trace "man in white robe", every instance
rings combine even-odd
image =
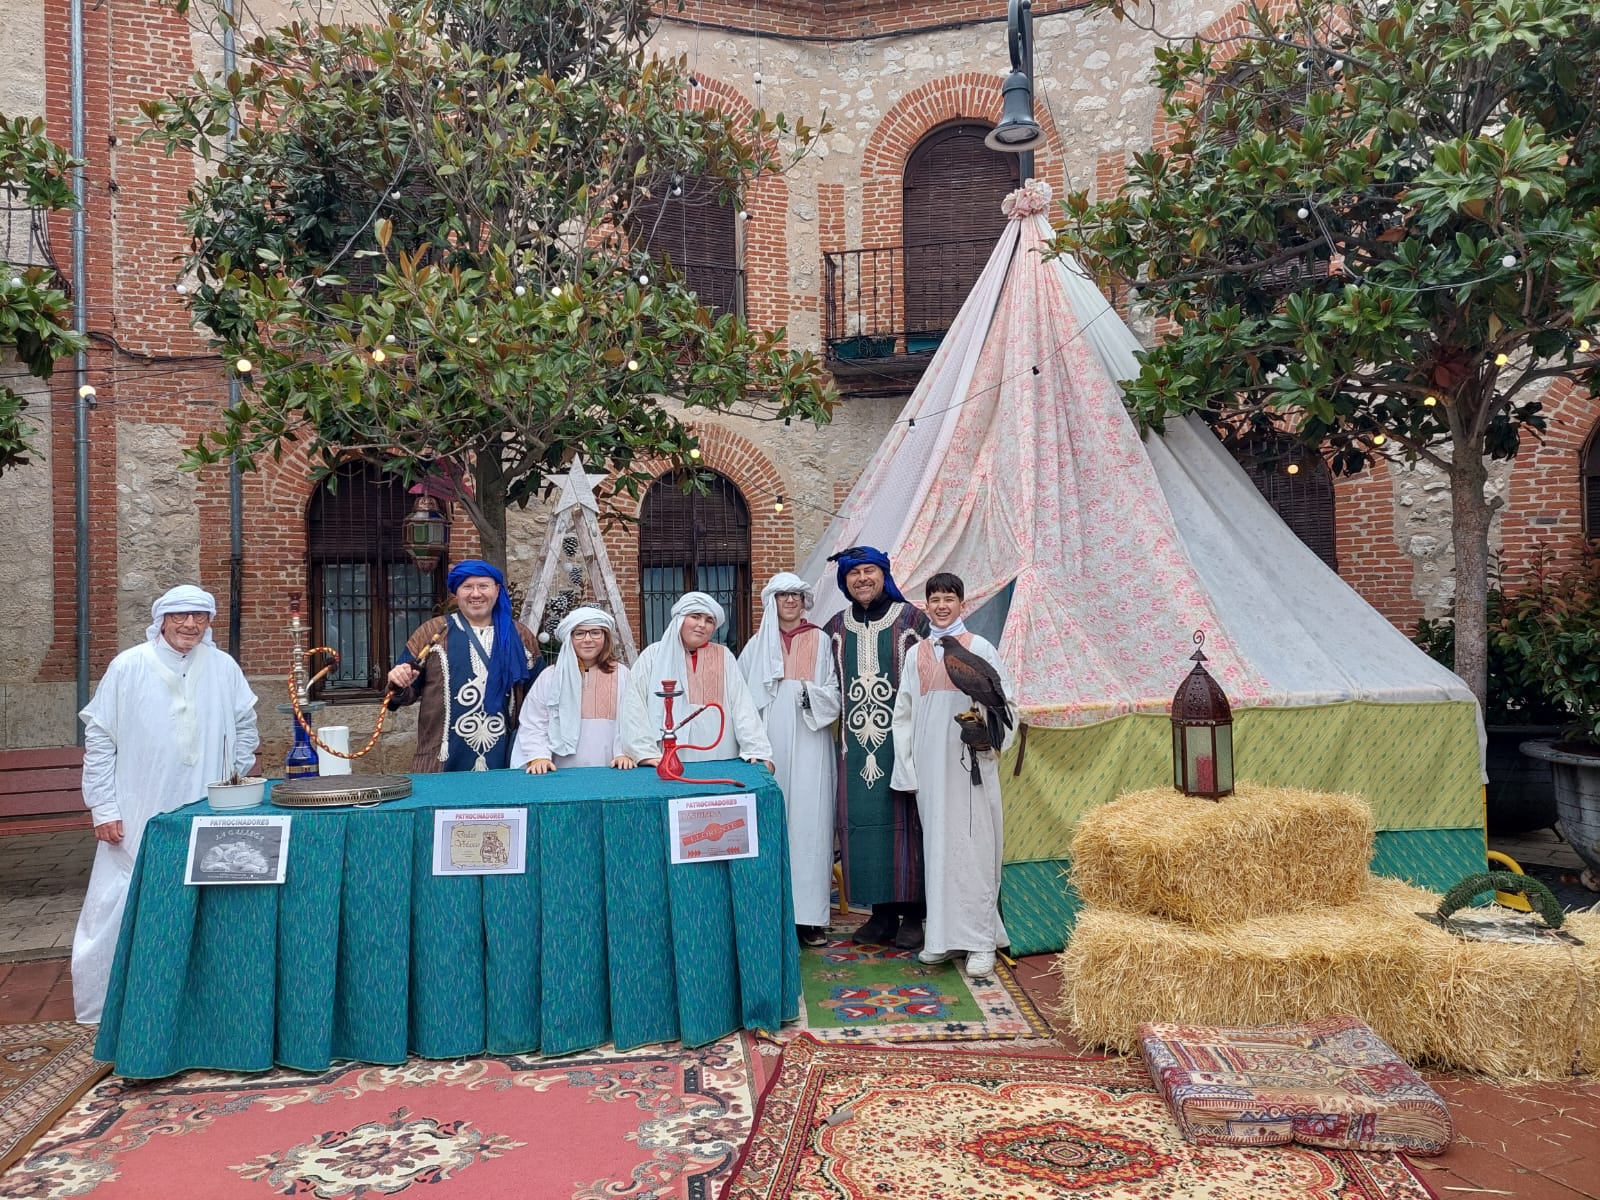
[[[972,707],[970,699],[949,680],[938,639],[949,636],[996,668],[1007,696],[1015,695],[993,645],[966,630],[961,617],[964,588],[957,576],[937,573],[928,581],[925,611],[932,628],[907,656],[893,717],[895,756],[892,787],[915,792],[922,826],[927,910],[924,947],[918,958],[931,965],[966,953],[964,972],[971,978],[983,978],[994,970],[995,949],[1008,944],[998,905],[1003,848],[1003,825],[997,749],[976,751],[963,744],[956,716]],[[977,758],[981,784],[971,782],[972,755]],[[1014,730],[1008,730],[1005,747],[1009,746]]]
[[[172,589],[154,603],[146,643],[120,653],[109,666],[88,706],[79,714],[86,728],[82,794],[93,815],[97,852],[74,938],[71,969],[76,1019],[91,1025],[100,1021],[129,885],[146,824],[155,816],[205,797],[208,785],[250,771],[258,743],[254,695],[235,660],[215,646],[210,630],[216,600],[197,586],[185,585]]]
[[[674,702],[674,720],[680,722],[703,704],[713,702],[722,706],[726,717],[721,735],[717,740],[718,720],[715,710],[707,710],[676,732],[682,762],[741,759],[771,767],[772,751],[765,727],[733,652],[710,639],[727,618],[718,601],[703,592],[689,592],[674,604],[668,626],[658,641],[645,648],[632,669],[620,716],[623,753],[642,766],[656,766],[662,755],[663,701],[659,694],[664,679],[675,680],[678,692]],[[702,749],[687,749],[690,744],[707,747]]]
[[[800,942],[813,947],[826,943],[833,865],[836,753],[831,726],[840,714],[840,695],[833,668],[830,641],[819,627],[804,619],[815,598],[810,583],[786,571],[773,577],[762,591],[763,617],[756,635],[744,648],[739,661],[758,711],[762,712],[772,749],[775,776],[785,796],[795,916]]]

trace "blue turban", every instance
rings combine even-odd
[[[874,565],[882,571],[884,578],[884,593],[894,601],[906,602],[892,576],[889,557],[882,551],[870,546],[857,546],[846,549],[831,557],[831,561],[837,562],[836,582],[840,590],[848,597],[849,593],[846,587],[846,577],[852,568],[862,565]]]
[[[506,588],[503,573],[490,562],[475,559],[458,562],[447,575],[447,588],[452,594],[470,577],[486,577],[495,581],[500,588],[492,614],[494,641],[490,656],[486,686],[485,709],[491,711],[504,704],[512,688],[527,682],[531,677],[527,661],[528,656],[513,617],[510,598]]]

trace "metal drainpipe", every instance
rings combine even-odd
[[[235,659],[242,662],[242,598],[244,554],[242,509],[243,505],[242,472],[236,455],[230,459],[229,485],[230,557],[228,637],[229,650]],[[229,0],[226,9],[227,19],[223,33],[223,70],[225,80],[234,72],[236,65],[235,30],[234,26],[235,8],[234,0]],[[231,373],[228,384],[228,404],[230,409],[237,406],[241,398],[241,383],[236,373]],[[231,151],[238,129],[238,111],[236,103],[230,107],[226,144],[227,149]]]
[[[82,391],[88,381],[88,351],[79,350],[74,359],[75,395],[74,422],[74,500],[76,652],[76,696],[78,712],[88,704],[90,679],[89,416],[90,400]],[[70,0],[70,152],[80,163],[72,169],[72,186],[76,203],[71,219],[72,284],[74,303],[73,330],[83,337],[88,325],[86,253],[86,178],[82,160],[85,148],[85,98],[83,0]],[[84,743],[82,722],[76,724],[78,744]]]

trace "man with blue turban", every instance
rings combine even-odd
[[[925,909],[922,855],[923,836],[914,795],[891,789],[890,780],[895,757],[891,725],[906,653],[929,629],[927,618],[904,598],[894,580],[888,556],[876,548],[857,545],[831,557],[837,564],[837,584],[852,603],[826,623],[841,690],[840,746],[836,788],[836,823],[847,894],[852,904],[870,903],[873,916],[854,934],[855,941],[917,951],[922,946]]]
[[[417,744],[411,767],[413,773],[499,769],[508,766],[516,719],[525,690],[542,664],[535,635],[513,618],[502,571],[486,561],[474,559],[457,563],[447,576],[447,586],[456,599],[456,612],[427,621],[413,632],[387,680],[396,691],[388,704],[392,708],[419,703]]]

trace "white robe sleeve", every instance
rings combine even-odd
[[[116,766],[116,746],[111,730],[103,724],[98,716],[85,709],[82,715],[85,721],[85,747],[82,770],[82,790],[84,801],[91,813],[93,824],[100,825],[121,819],[120,807],[117,801],[115,784]],[[103,680],[101,688],[107,687]]]
[[[228,764],[231,770],[241,776],[249,775],[254,768],[259,739],[256,707],[258,700],[240,669],[234,663],[234,735],[232,741],[232,762]]]
[[[617,711],[619,717],[626,697],[632,674],[627,666],[619,660],[614,668],[617,673],[616,689]],[[622,723],[619,719],[614,722],[614,732],[612,752],[612,759],[628,754],[622,734]]]
[[[553,759],[549,744],[549,692],[555,678],[555,670],[548,670],[540,673],[528,690],[519,713],[518,726],[508,765],[513,769],[520,769],[536,759]]]
[[[631,670],[626,688],[621,695],[619,718],[619,737],[624,753],[636,760],[648,758],[659,758],[661,754],[660,731],[652,722],[649,695],[655,649],[653,645],[643,651]]]
[[[835,679],[830,640],[825,636],[818,639],[818,661],[811,681],[805,681],[802,685],[806,703],[801,709],[805,727],[815,732],[823,732],[839,718],[842,708],[840,690]]]
[[[724,648],[726,653],[723,678],[727,714],[738,742],[738,753],[743,758],[771,761],[773,754],[764,719],[757,708],[747,682],[732,653]]]
[[[901,684],[896,697],[891,726],[891,735],[894,747],[894,761],[890,783],[891,789],[908,792],[917,792],[918,784],[913,754],[914,738],[914,705],[920,682],[916,656],[927,646],[927,652],[932,652],[931,643],[920,642],[908,653],[902,669]]]

